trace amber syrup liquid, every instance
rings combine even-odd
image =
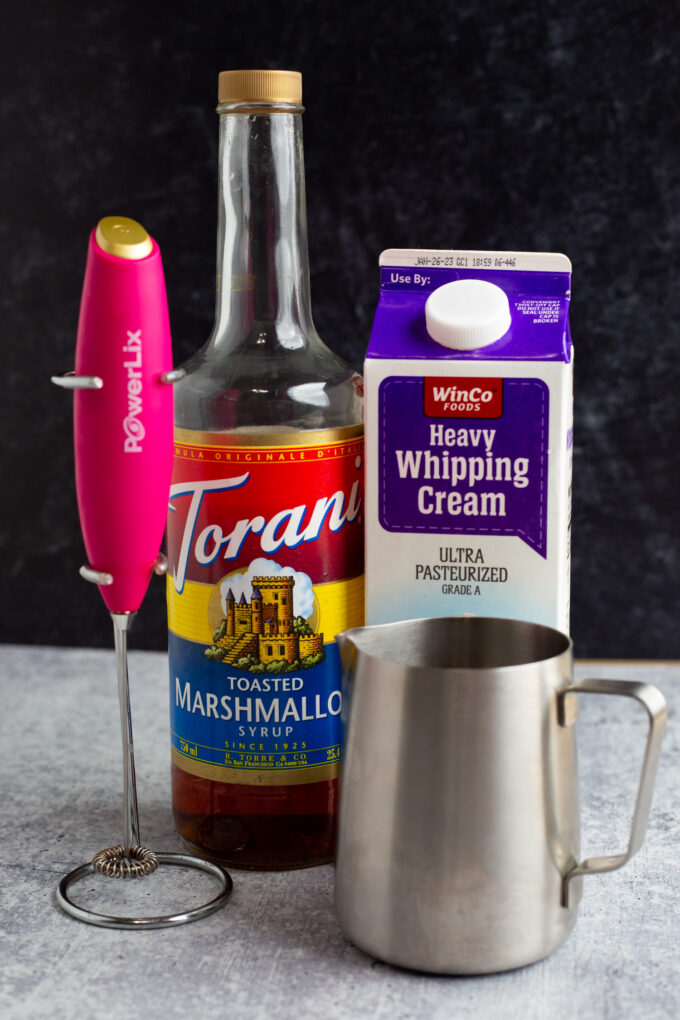
[[[202,854],[216,861],[233,867],[254,870],[295,869],[330,862],[333,858],[337,780],[287,786],[257,787],[224,783],[193,776],[172,764],[172,784],[175,825],[183,839]]]

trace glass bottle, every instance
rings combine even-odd
[[[303,867],[332,860],[340,741],[340,666],[334,634],[363,622],[362,380],[322,343],[311,315],[301,120],[301,76],[295,71],[226,71],[219,78],[220,145],[217,303],[215,324],[208,342],[184,364],[185,378],[175,386],[175,465],[168,523],[168,597],[174,811],[178,833],[204,855],[238,867],[264,869]]]

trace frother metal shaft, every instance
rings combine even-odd
[[[127,634],[135,618],[135,613],[112,613],[111,616],[113,621],[117,671],[123,759],[123,779],[124,811],[123,826],[125,855],[129,857],[131,848],[140,844],[138,807],[136,785],[133,738],[131,717],[127,660]]]

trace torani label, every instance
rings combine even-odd
[[[203,778],[246,785],[291,785],[336,777],[340,755],[340,661],[334,635],[363,621],[363,438],[358,428],[335,432],[297,433],[275,436],[261,432],[253,434],[259,445],[227,435],[177,430],[168,529],[168,594],[172,760],[183,770]]]

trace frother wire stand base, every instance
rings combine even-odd
[[[217,865],[202,859],[179,853],[157,853],[159,865],[182,866],[202,871],[216,878],[220,884],[220,891],[217,896],[204,904],[186,911],[165,915],[141,917],[128,917],[104,914],[88,910],[79,906],[70,899],[69,892],[70,887],[84,877],[96,873],[92,863],[83,864],[62,878],[58,886],[56,896],[59,906],[72,917],[89,924],[116,929],[148,929],[172,927],[193,921],[209,915],[221,908],[225,904],[232,892],[233,884],[230,874]]]

